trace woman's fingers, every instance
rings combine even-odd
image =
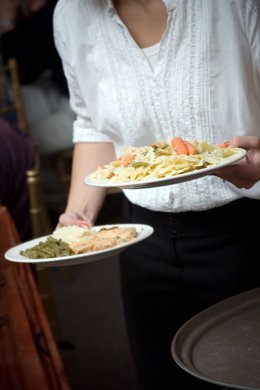
[[[89,228],[93,226],[93,224],[89,218],[83,215],[77,213],[71,212],[66,212],[62,214],[61,214],[59,218],[59,222],[57,226],[59,228],[64,226],[75,225],[80,226],[89,227]]]
[[[230,140],[230,147],[239,147],[243,148],[247,150],[253,149],[254,150],[260,150],[260,139],[254,136],[245,136],[241,137],[235,137]]]
[[[248,189],[250,188],[256,183],[257,179],[252,173],[252,167],[248,164],[234,164],[229,166],[221,168],[215,171],[214,170],[214,175],[219,177],[224,180],[230,182],[239,188],[244,188]]]

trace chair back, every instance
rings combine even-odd
[[[17,63],[15,59],[11,58],[6,65],[1,65],[0,68],[0,115],[10,118],[10,120],[15,122],[21,130],[26,132],[28,131],[26,123],[24,108],[23,103],[18,72]]]

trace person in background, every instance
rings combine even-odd
[[[128,248],[120,255],[120,269],[123,304],[129,339],[142,389],[153,390],[214,389],[214,385],[199,380],[180,369],[174,362],[171,355],[171,343],[175,333],[183,323],[202,310],[221,300],[260,285],[260,263],[257,257],[259,234],[251,222],[252,214],[257,221],[260,217],[259,148],[260,126],[260,5],[258,1],[206,0],[103,0],[59,0],[54,13],[55,41],[62,60],[69,87],[71,104],[77,116],[74,125],[74,155],[71,186],[66,209],[59,219],[59,226],[84,223],[94,225],[106,193],[104,188],[85,186],[84,177],[98,167],[113,160],[120,155],[120,146],[142,146],[178,136],[188,140],[196,139],[215,144],[229,140],[233,146],[243,146],[249,150],[242,164],[216,172],[223,178],[212,175],[179,184],[147,189],[124,190],[123,222],[153,225],[154,234],[142,242]],[[242,185],[250,189],[239,189]]]
[[[1,51],[3,62],[6,63],[8,59],[13,57],[17,60],[27,123],[30,134],[39,147],[41,155],[50,155],[64,149],[72,148],[71,131],[72,124],[75,117],[69,104],[67,83],[64,74],[61,61],[54,44],[52,19],[56,0],[1,0],[0,9]]]
[[[37,146],[41,160],[41,182],[44,200],[51,220],[55,225],[57,217],[65,205],[65,199],[63,182],[58,169],[58,157],[60,152],[72,150],[72,143],[71,130],[75,116],[69,105],[68,88],[61,61],[54,44],[53,31],[53,12],[57,0],[1,0],[0,7],[1,53],[4,63],[13,56],[17,61],[28,132]]]
[[[29,198],[26,174],[26,171],[33,168],[35,161],[34,143],[29,136],[14,126],[8,121],[0,117],[0,156],[1,160],[0,167],[0,206],[6,206],[13,219],[22,242],[30,239],[32,235],[29,208]]]

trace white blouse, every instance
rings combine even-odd
[[[221,143],[236,135],[260,135],[260,1],[246,0],[164,0],[168,13],[168,25],[160,43],[158,56],[153,69],[145,54],[136,43],[119,17],[111,0],[59,0],[54,15],[54,28],[56,45],[62,59],[69,87],[71,105],[77,116],[74,125],[74,142],[113,142],[119,155],[121,146],[145,145],[179,136],[188,139],[204,139],[211,143]],[[208,176],[194,181],[159,188],[125,191],[126,196],[133,202],[149,209],[172,212],[207,209],[225,204],[244,195],[260,199],[260,182],[250,190],[240,190],[216,177]]]
[[[143,48],[142,47],[142,51],[146,57],[150,64],[152,70],[155,71],[155,69],[157,65],[160,49],[160,42],[153,45],[149,47]]]

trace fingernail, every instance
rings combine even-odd
[[[88,225],[85,223],[80,223],[79,226],[84,228],[88,228]]]
[[[230,143],[230,141],[226,141],[220,144],[217,145],[221,148],[224,148],[229,147]]]

